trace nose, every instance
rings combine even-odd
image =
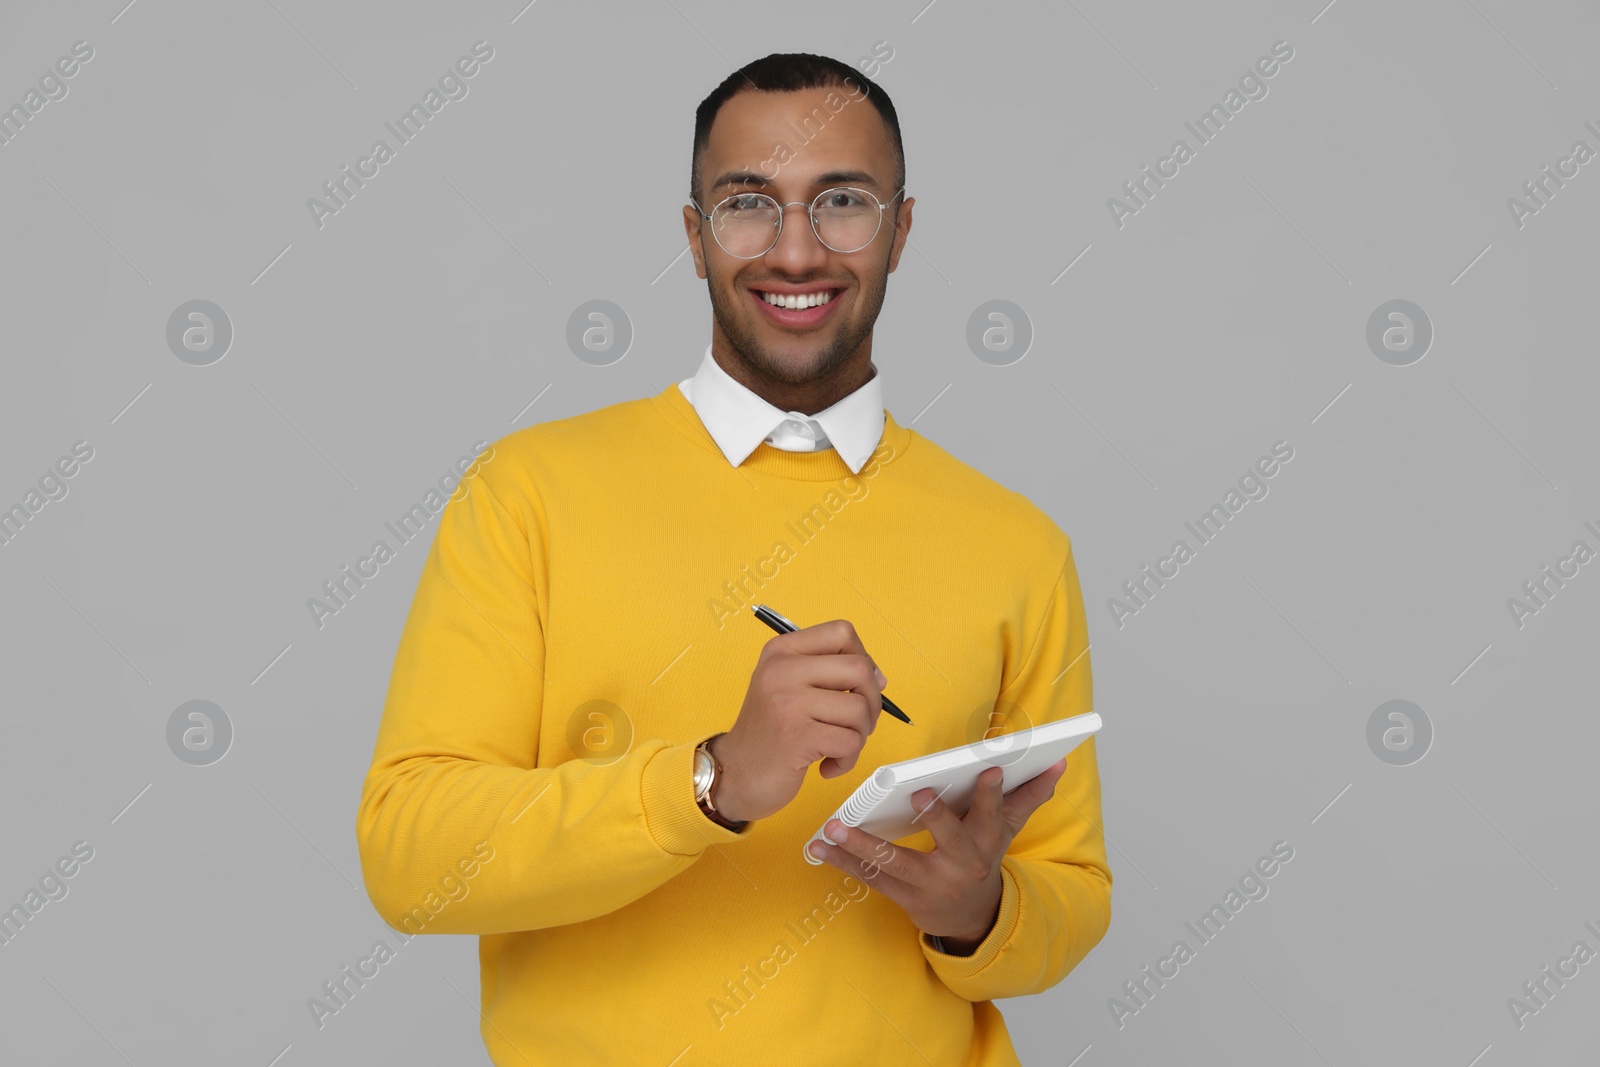
[[[784,214],[777,241],[763,258],[770,265],[790,273],[801,274],[825,264],[829,253],[813,229],[808,211],[810,202],[793,202],[779,207]],[[797,207],[800,212],[792,218],[788,217],[790,207]]]

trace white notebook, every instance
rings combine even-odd
[[[1091,712],[880,767],[856,789],[831,818],[890,842],[925,829],[911,798],[916,791],[927,787],[960,817],[967,814],[974,796],[977,776],[990,766],[1003,767],[1002,791],[1008,793],[1041,773],[1102,727],[1099,713]],[[809,854],[809,841],[824,840],[821,827],[802,847],[802,855],[812,866],[823,863]]]

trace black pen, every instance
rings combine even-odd
[[[764,605],[754,605],[753,611],[758,619],[780,634],[793,632],[798,628],[785,617]],[[912,724],[912,720],[884,694],[880,693],[883,711],[908,724]]]

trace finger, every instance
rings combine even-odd
[[[848,773],[855,768],[865,741],[864,735],[855,727],[819,722],[813,723],[806,736],[810,746],[808,763],[819,761],[819,774],[826,779],[832,779]],[[844,699],[855,699],[841,694]]]
[[[882,892],[884,896],[904,907],[911,902],[916,891],[910,886],[889,874],[873,861],[861,859],[837,846],[832,846],[820,841],[809,843],[808,849],[815,850],[812,854],[823,862],[853,876],[872,889]]]
[[[781,647],[808,655],[823,655],[837,653],[846,653],[866,655],[866,651],[853,625],[845,619],[837,619],[794,630],[791,634],[778,635],[767,643],[782,642]]]
[[[1018,831],[1031,815],[1047,800],[1053,795],[1056,784],[1065,773],[1066,761],[1064,756],[1038,775],[1005,796],[1002,808],[1002,814],[1014,832]]]
[[[938,850],[960,857],[964,856],[975,846],[961,819],[945,802],[942,795],[931,789],[924,788],[915,792],[911,798],[916,815],[914,821],[919,829],[927,829],[933,838]]]
[[[1004,776],[1003,769],[998,766],[991,766],[982,771],[976,781],[973,801],[963,821],[965,823],[993,823],[999,820],[1002,814],[1004,798],[1003,791]]]
[[[999,766],[990,766],[981,772],[975,784],[973,800],[966,814],[961,820],[963,834],[970,839],[973,852],[985,856],[996,851],[1004,852],[1021,823],[1010,823],[1006,816],[1003,769]]]
[[[768,641],[765,649],[781,639],[784,643],[778,646],[811,657],[822,657],[831,654],[863,657],[870,681],[859,684],[839,685],[833,688],[853,689],[868,697],[871,708],[869,728],[875,728],[881,708],[881,690],[887,686],[888,678],[867,652],[855,628],[848,620],[837,619],[796,630],[789,634],[779,636]]]
[[[836,684],[831,687],[855,689],[867,695],[872,704],[874,725],[880,708],[881,690],[887,686],[888,677],[867,652],[852,624],[845,620],[839,619],[798,630],[769,640],[763,650],[772,647],[782,648],[809,658],[824,658],[831,655],[847,660],[857,657],[866,662],[860,667],[866,671],[866,678],[859,682],[853,680],[847,684]]]
[[[881,709],[881,685],[877,680],[874,666],[869,658],[860,654],[796,654],[785,666],[784,681],[830,691],[856,692],[864,696],[873,711]]]
[[[871,709],[861,694],[851,691],[803,690],[796,700],[803,700],[802,710],[807,717],[817,724],[852,730],[860,734],[863,742],[871,732]]]
[[[885,875],[909,886],[920,884],[922,871],[927,861],[927,855],[917,850],[899,846],[854,827],[848,827],[833,818],[825,823],[823,831],[826,837],[835,843],[829,849],[840,851],[855,860],[858,867],[865,872],[878,872],[877,876]]]

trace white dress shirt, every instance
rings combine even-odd
[[[834,447],[853,473],[858,473],[881,440],[885,423],[881,382],[874,363],[872,377],[858,389],[816,415],[780,410],[728,374],[713,357],[710,344],[695,375],[677,384],[729,462],[737,468],[762,442],[786,451],[813,451]]]

